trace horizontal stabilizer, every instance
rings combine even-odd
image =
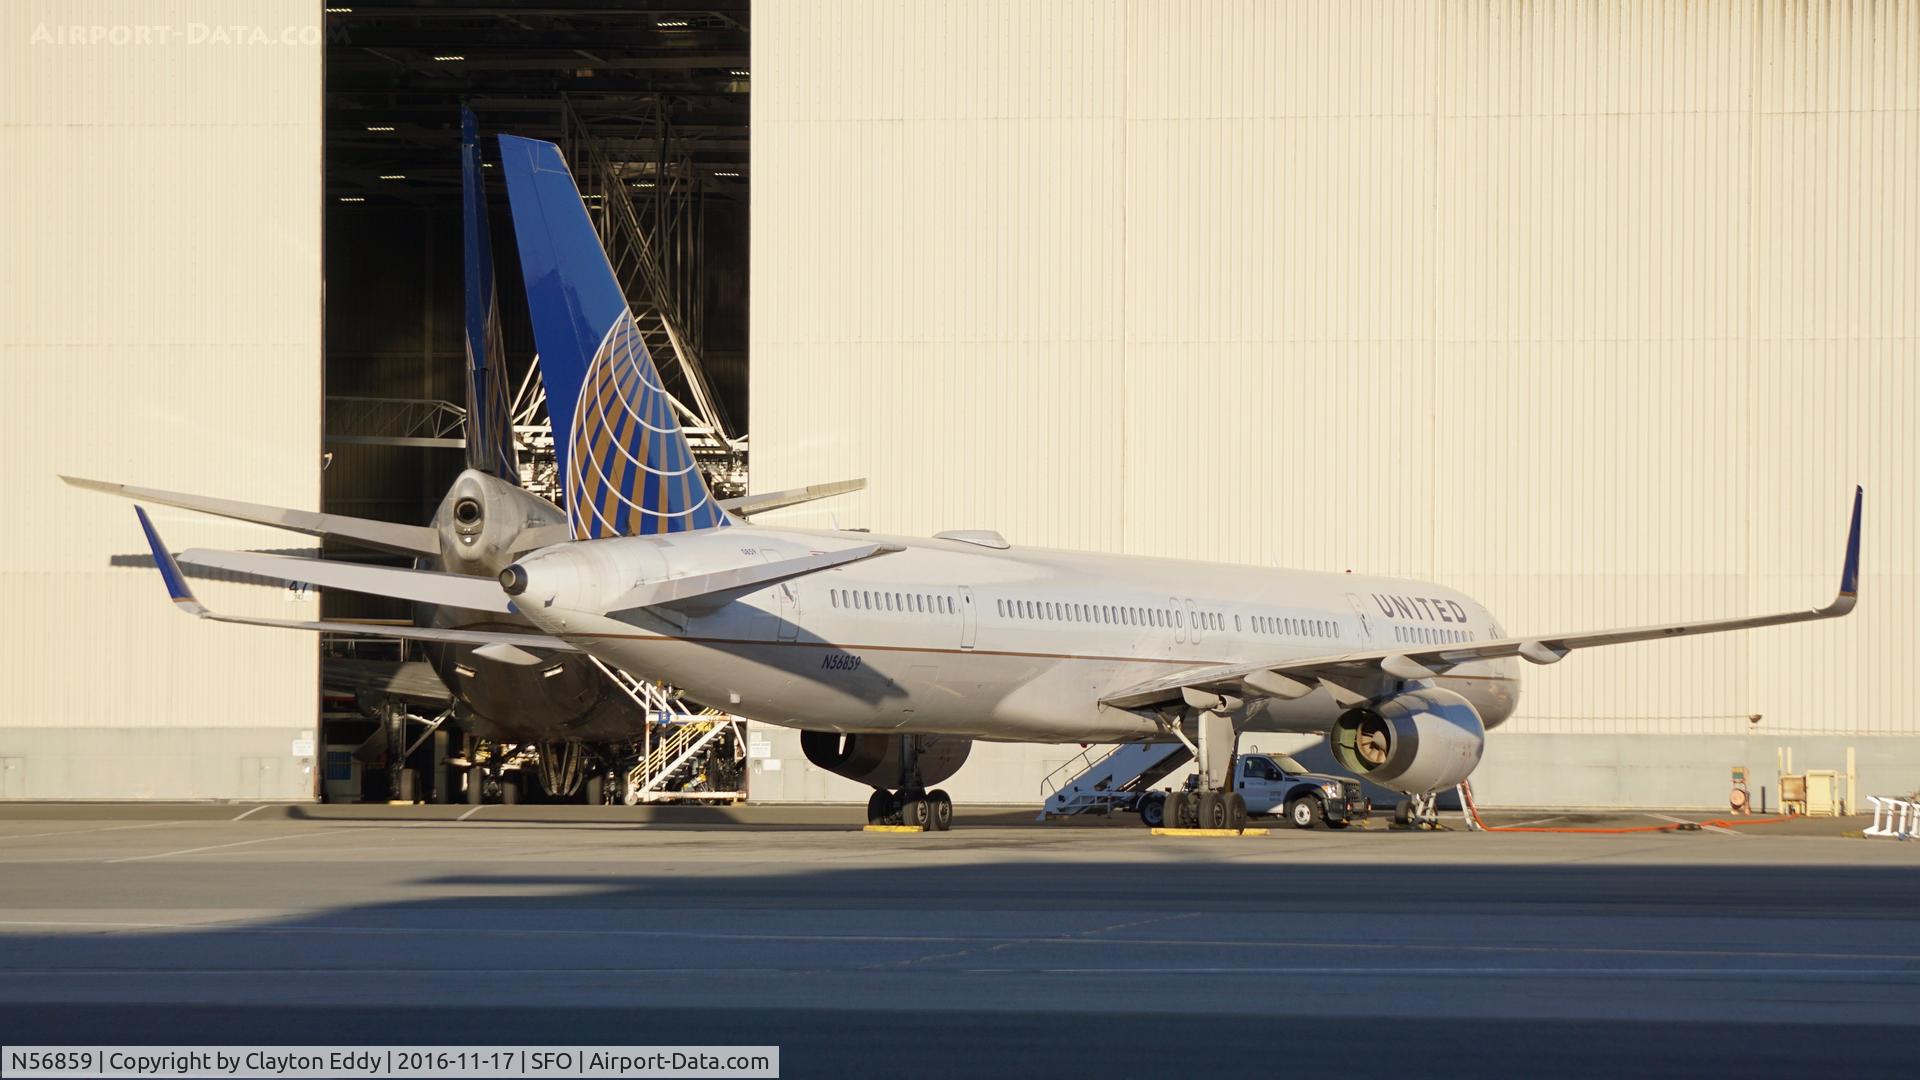
[[[170,596],[181,610],[198,617],[220,622],[379,638],[395,638],[480,646],[503,644],[529,649],[541,649],[563,652],[579,652],[578,647],[559,639],[542,634],[476,631],[426,627],[359,623],[331,620],[289,620],[221,614],[206,608],[192,594],[174,556],[164,545],[143,508],[136,506],[136,512]]]
[[[720,500],[720,506],[727,511],[745,518],[756,514],[803,504],[862,489],[866,486],[865,478],[818,484],[780,491]]]
[[[379,550],[411,555],[438,556],[441,550],[437,533],[430,528],[264,505],[66,476],[60,478],[70,486],[121,496],[138,501],[175,507],[311,535],[342,539]]]
[[[506,613],[513,611],[495,579],[468,575],[259,554],[251,552],[190,549],[179,554],[179,562],[190,565],[252,574],[280,581],[310,585],[325,589],[340,589],[453,608]]]

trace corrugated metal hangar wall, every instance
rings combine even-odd
[[[8,598],[6,715],[0,719],[0,797],[304,797],[311,794],[318,650],[312,636],[194,622],[175,612],[150,564],[130,503],[62,486],[57,472],[292,506],[318,507],[321,409],[321,15],[318,3],[74,4],[33,0],[0,12],[0,149],[9,185],[0,206],[0,346],[8,379],[0,500],[12,517],[0,536],[0,591]],[[153,520],[172,547],[299,547],[306,538],[156,508]],[[314,618],[316,605],[269,589],[202,581],[194,586],[212,607]]]
[[[752,418],[756,490],[866,475],[867,493],[785,519],[907,532],[997,526],[1016,543],[1411,575],[1470,589],[1517,631],[1556,631],[1794,608],[1832,596],[1852,484],[1867,486],[1863,603],[1848,621],[1584,653],[1529,675],[1519,717],[1493,735],[1479,781],[1484,796],[1505,803],[1711,805],[1726,797],[1728,766],[1748,764],[1769,784],[1777,745],[1796,747],[1795,766],[1842,767],[1845,745],[1859,746],[1864,789],[1910,791],[1920,776],[1903,676],[1916,645],[1915,413],[1920,412],[1920,5],[1887,3],[964,2],[910,6],[879,1],[759,5],[753,42]],[[955,794],[1030,800],[1051,748],[995,752],[962,773]]]

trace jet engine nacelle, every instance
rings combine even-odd
[[[1486,735],[1481,717],[1470,702],[1451,690],[1429,687],[1350,709],[1338,719],[1328,737],[1333,754],[1341,766],[1373,783],[1409,794],[1422,795],[1453,787],[1469,776],[1482,758]]]
[[[438,508],[431,525],[440,538],[441,570],[487,577],[495,577],[530,545],[522,536],[530,529],[565,525],[565,515],[554,505],[506,480],[470,468],[459,475]]]
[[[902,786],[902,736],[802,731],[800,740],[802,749],[809,762],[818,767],[871,787],[892,790]],[[963,737],[915,735],[919,780],[929,788],[952,776],[965,762],[971,749],[972,741]]]

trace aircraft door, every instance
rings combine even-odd
[[[792,641],[796,639],[798,626],[798,592],[792,580],[775,585],[772,590],[777,605],[775,610],[777,633],[777,640]],[[782,561],[786,556],[780,552],[762,548],[761,553],[764,561],[771,563]]]
[[[1354,594],[1347,594],[1347,598],[1355,613],[1361,636],[1362,643],[1372,644],[1374,640],[1374,631],[1371,619],[1361,598]]]
[[[1189,628],[1190,640],[1194,643],[1199,643],[1202,638],[1202,627],[1194,601],[1188,598],[1184,603],[1185,617],[1186,623]]]
[[[976,616],[973,595],[969,587],[961,586],[958,590],[961,621],[961,649],[970,650],[975,647],[976,633]]]

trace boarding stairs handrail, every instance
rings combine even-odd
[[[679,797],[679,793],[659,790],[661,786],[673,779],[702,753],[711,742],[731,726],[722,713],[719,719],[682,725],[687,729],[675,734],[680,744],[677,753],[649,776],[644,776],[637,785],[630,786],[636,801],[645,802],[665,798]]]
[[[1048,773],[1040,782],[1043,803],[1055,796],[1069,779],[1076,777],[1091,767],[1098,757],[1104,757],[1107,751],[1104,745],[1095,744],[1083,747],[1081,753]],[[1102,752],[1096,756],[1096,749]]]
[[[1193,757],[1191,752],[1179,743],[1124,743],[1110,746],[1088,747],[1079,755],[1055,769],[1042,779],[1043,805],[1040,818],[1072,816],[1095,811],[1109,810],[1124,797],[1144,790]],[[1063,783],[1062,775],[1070,773],[1072,779]]]

